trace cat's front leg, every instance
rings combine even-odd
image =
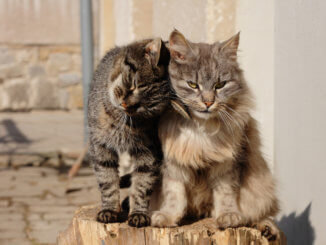
[[[119,185],[118,162],[118,156],[116,152],[112,149],[104,149],[100,146],[94,146],[94,145],[90,147],[92,152],[91,162],[93,166],[101,194],[102,205],[101,209],[97,215],[97,221],[104,223],[113,223],[118,222],[119,213],[120,209],[119,198]]]
[[[136,163],[136,167],[133,173],[132,172],[130,203],[130,213],[128,219],[128,223],[130,226],[139,227],[149,226],[150,224],[149,207],[150,197],[153,191],[154,186],[158,179],[160,172],[161,159],[157,156],[149,149],[138,145],[137,149],[132,149],[129,153],[131,157],[135,159]]]
[[[233,228],[242,226],[246,224],[245,220],[239,209],[237,201],[239,185],[238,178],[238,174],[234,171],[228,171],[222,175],[218,176],[211,176],[211,183],[213,191],[213,206],[212,215],[216,220],[217,224],[220,229]],[[210,174],[214,174],[213,170]]]
[[[186,212],[187,204],[187,198],[185,186],[184,182],[174,174],[178,171],[173,164],[167,163],[164,170],[161,191],[162,202],[159,211],[154,211],[151,218],[152,225],[158,227],[170,227],[177,226],[179,221],[183,218]]]

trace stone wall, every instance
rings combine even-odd
[[[80,49],[79,45],[18,45],[2,44],[0,47],[0,110],[19,110],[42,109],[69,109],[82,108],[83,104],[82,99],[81,70],[80,72],[81,58]]]
[[[16,111],[36,109],[80,109],[83,105],[81,75],[80,25],[80,13],[79,0],[0,0],[0,111]],[[97,38],[98,0],[93,0],[93,6],[95,51],[97,46]]]

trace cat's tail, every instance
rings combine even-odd
[[[257,123],[252,117],[247,124],[246,133],[247,136],[244,141],[245,151],[246,152],[244,160],[241,165],[241,180],[239,200],[240,209],[245,218],[250,222],[256,222],[268,217],[275,216],[279,210],[279,203],[276,194],[276,184],[273,176],[260,150],[261,145],[260,140],[259,133],[257,129]]]
[[[239,202],[240,209],[243,215],[249,223],[255,222],[270,217],[274,217],[278,213],[279,209],[279,203],[277,198],[275,194],[275,188],[276,184],[272,175],[268,169],[268,172],[262,173],[254,173],[247,177],[240,189]]]

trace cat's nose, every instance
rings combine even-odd
[[[210,101],[209,101],[204,101],[204,105],[205,104],[208,109],[214,102]]]
[[[127,104],[124,102],[122,102],[121,105],[124,109],[127,109]]]

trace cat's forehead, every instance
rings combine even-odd
[[[198,74],[198,78],[201,78],[205,80],[210,80],[211,78],[218,77],[219,71],[219,63],[217,55],[213,49],[212,45],[206,44],[198,44],[198,48],[197,52],[198,52],[196,63],[196,69],[194,69],[194,72]]]
[[[139,64],[144,65],[143,63],[146,59],[145,58],[145,47],[148,42],[149,41],[139,41],[141,42],[136,42],[126,47],[125,55],[125,59],[130,62],[134,63],[135,65]]]

